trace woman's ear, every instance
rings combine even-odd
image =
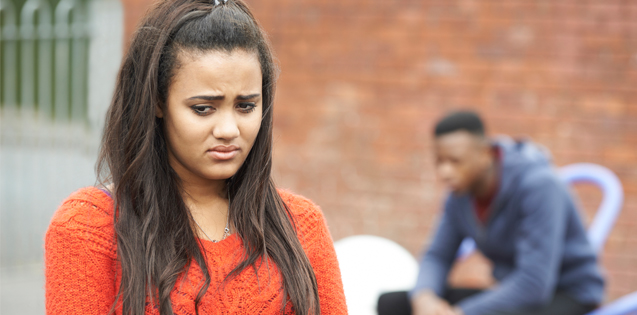
[[[156,117],[159,118],[163,118],[163,111],[160,105],[158,105],[155,107]]]

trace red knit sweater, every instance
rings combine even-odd
[[[94,186],[79,190],[66,199],[54,215],[46,235],[45,246],[46,276],[46,314],[107,314],[113,304],[120,282],[113,223],[113,203],[111,198]],[[217,244],[201,239],[212,282],[199,306],[199,314],[277,314],[282,304],[282,280],[278,269],[272,264],[267,268],[264,264],[258,271],[259,283],[253,268],[247,268],[224,286],[220,286],[228,273],[240,262],[243,251],[242,240],[235,233]],[[322,314],[347,314],[340,272],[332,240],[321,210],[309,200],[284,191],[279,193],[295,217],[300,241],[314,270],[317,280]],[[194,303],[203,275],[199,266],[194,263],[186,275],[180,276],[171,294],[174,314],[195,314]],[[158,314],[157,310],[148,303],[146,314]],[[289,302],[285,314],[293,314]],[[121,306],[115,314],[121,314]]]

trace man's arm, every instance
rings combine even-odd
[[[516,245],[515,270],[501,282],[497,288],[477,295],[462,301],[459,305],[466,315],[478,315],[487,314],[497,311],[513,310],[538,307],[549,302],[554,292],[560,268],[566,227],[566,213],[567,199],[564,194],[564,190],[556,178],[552,176],[546,176],[535,182],[532,187],[528,187],[526,195],[522,197],[521,208],[521,222],[517,234],[511,237],[516,237]]]
[[[419,292],[430,290],[440,297],[442,297],[444,293],[447,281],[447,276],[455,260],[457,251],[463,238],[459,232],[448,209],[445,209],[437,230],[432,242],[429,248],[422,257],[419,264],[419,271],[416,285],[410,293],[410,298],[414,298]]]

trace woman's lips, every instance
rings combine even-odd
[[[232,145],[230,146],[216,146],[206,152],[214,159],[219,160],[229,160],[233,158],[237,155],[239,151],[239,147],[237,146]]]

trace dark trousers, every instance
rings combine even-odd
[[[577,301],[563,293],[558,292],[549,304],[539,309],[531,310],[523,310],[511,312],[502,312],[495,314],[484,314],[487,315],[584,315],[596,308],[596,306],[590,305],[583,305]],[[377,311],[379,315],[412,315],[411,304],[406,291],[400,291],[398,292],[392,292],[381,295],[378,301]],[[443,298],[453,306],[462,300],[468,297],[481,292],[480,290],[470,289],[448,289]]]

